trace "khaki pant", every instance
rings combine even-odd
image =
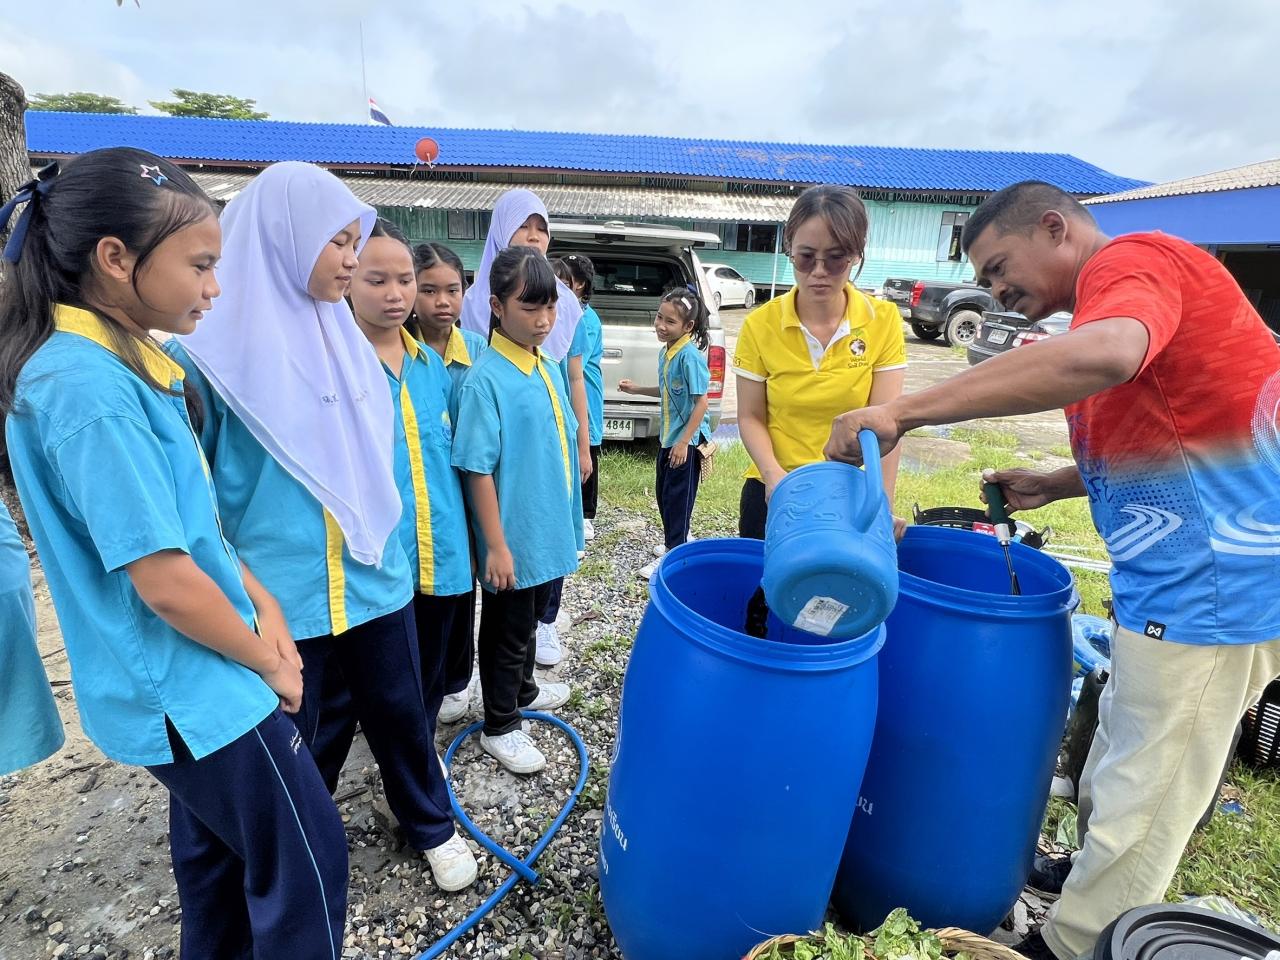
[[[1061,895],[1042,931],[1046,943],[1061,960],[1092,951],[1099,933],[1114,919],[1129,908],[1162,901],[1196,825],[1213,797],[1238,721],[1280,671],[1280,638],[1263,644],[1195,646],[1155,640],[1117,626],[1112,647],[1112,672],[1099,702],[1099,725],[1081,778],[1079,820],[1082,845]]]

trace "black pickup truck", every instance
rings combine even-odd
[[[894,278],[885,280],[883,286],[883,297],[897,304],[902,315],[909,323],[913,333],[922,340],[935,340],[941,337],[950,345],[966,346],[974,339],[984,311],[1001,309],[989,291],[972,283],[965,283]]]

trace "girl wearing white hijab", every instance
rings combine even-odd
[[[279,601],[304,665],[303,701],[295,720],[331,793],[335,790],[359,720],[380,768],[388,802],[412,846],[433,861],[471,854],[456,833],[422,695],[409,563],[397,533],[401,502],[393,471],[394,411],[376,353],[356,325],[343,296],[377,215],[333,175],[311,164],[284,161],[269,167],[230,203],[221,218],[223,241],[219,278],[223,292],[194,334],[177,338],[168,348],[188,373],[204,404],[200,439],[210,464],[225,534],[245,564]]]
[[[483,335],[487,339],[490,334],[490,275],[494,260],[499,252],[513,245],[534,247],[546,255],[550,241],[549,220],[545,205],[531,190],[513,189],[503,194],[495,204],[479,268],[475,271],[473,285],[466,291],[460,316],[460,327]],[[541,347],[543,353],[558,361],[564,360],[583,311],[577,299],[569,288],[557,279],[558,296],[555,325]]]

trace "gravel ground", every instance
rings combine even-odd
[[[41,643],[68,730],[68,744],[53,760],[0,781],[0,958],[7,960],[84,956],[160,960],[177,956],[180,907],[168,860],[166,792],[144,771],[107,761],[81,734],[47,593],[37,568],[36,593],[41,615]],[[543,878],[536,887],[521,883],[480,926],[454,945],[449,957],[566,960],[620,957],[604,919],[597,881],[597,844],[622,681],[630,646],[647,598],[647,588],[633,572],[648,561],[659,536],[646,519],[605,507],[597,522],[598,535],[579,574],[567,582],[562,618],[566,660],[547,675],[573,683],[575,696],[558,714],[578,730],[587,745],[592,766],[579,805],[536,865]],[[480,881],[470,890],[449,896],[435,888],[425,861],[399,845],[372,815],[381,792],[376,767],[362,739],[358,739],[336,795],[348,830],[351,859],[348,921],[342,957],[350,959],[417,956],[473,910],[507,875],[507,869],[487,854],[480,854]],[[502,771],[471,737],[454,758],[453,779],[463,803],[480,826],[506,847],[524,856],[570,794],[577,775],[576,750],[557,729],[536,723],[531,734],[551,760],[545,772],[524,779]],[[1002,940],[1017,940],[1048,906],[1027,894],[1015,910]],[[480,713],[474,704],[470,717],[439,731],[440,752]]]
[[[0,781],[0,959],[89,956],[161,960],[177,956],[180,907],[168,860],[166,792],[144,771],[107,761],[80,733],[65,660],[42,578],[36,570],[36,592],[42,620],[41,643],[67,727],[68,745],[52,760]],[[450,950],[453,957],[577,960],[618,956],[604,919],[596,879],[596,850],[621,685],[630,643],[647,597],[647,588],[632,572],[648,560],[657,537],[646,521],[604,508],[582,575],[569,580],[564,598],[566,660],[547,675],[573,683],[575,696],[559,714],[579,731],[589,749],[591,772],[579,805],[536,865],[543,878],[536,887],[520,883],[489,918]],[[425,861],[404,848],[375,821],[372,808],[381,791],[375,763],[359,737],[336,794],[348,831],[352,867],[344,958],[416,956],[472,911],[509,873],[489,854],[480,854],[480,880],[471,890],[449,896],[435,888]],[[577,774],[577,753],[567,737],[547,724],[535,724],[531,734],[551,760],[543,773],[525,778],[506,773],[469,738],[454,759],[454,785],[474,820],[503,845],[525,855],[571,793]],[[481,715],[476,704],[466,719],[439,731],[441,753],[464,726]]]

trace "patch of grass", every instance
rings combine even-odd
[[[1280,780],[1269,774],[1260,775],[1245,765],[1237,764],[1230,771],[1227,784],[1234,788],[1245,811],[1243,815],[1217,811],[1206,828],[1196,833],[1189,844],[1167,895],[1168,902],[1180,902],[1184,897],[1217,895],[1258,916],[1272,928],[1280,923]],[[1076,806],[1063,799],[1051,798],[1041,834],[1051,841],[1057,839],[1063,823],[1070,825],[1076,816]]]
[[[615,444],[606,445],[601,451],[599,495],[601,499],[613,506],[657,517],[655,497],[655,467],[658,445],[652,442],[637,442],[629,445]]]
[[[1049,452],[1054,456],[1066,459],[1073,459],[1073,453],[1069,445],[1059,445],[1050,448]]]
[[[983,468],[1003,469],[1019,466],[1038,469],[1034,461],[1018,457],[1018,437],[1011,432],[960,427],[952,430],[949,438],[969,444],[972,459],[958,466],[930,473],[904,470],[899,474],[894,505],[896,514],[910,519],[913,503],[924,509],[939,506],[981,505],[978,496]],[[720,448],[712,475],[700,488],[694,514],[694,529],[698,536],[735,535],[742,477],[750,462],[743,444],[733,443]],[[658,520],[653,494],[655,445],[634,445],[629,448],[608,446],[601,456],[601,496],[611,504],[642,512],[656,525]],[[1105,558],[1105,549],[1093,525],[1085,498],[1059,502],[1020,517],[1037,529],[1053,527],[1052,544],[1089,557]],[[1106,574],[1074,570],[1082,601],[1081,612],[1104,616],[1103,600],[1111,595]],[[628,586],[629,594],[643,599],[645,587],[640,581]]]
[[[608,446],[602,452],[600,462],[600,497],[609,504],[642,514],[656,526],[659,522],[655,496],[655,465],[658,449],[657,443],[637,443],[629,446]],[[693,526],[697,536],[736,535],[742,475],[751,463],[745,449],[739,442],[722,445],[715,458],[711,476],[700,484],[693,519]]]
[[[1280,781],[1273,772],[1260,774],[1239,763],[1230,772],[1228,782],[1238,790],[1245,815],[1217,813],[1206,828],[1194,835],[1169,892],[1168,900],[1175,901],[1184,896],[1219,894],[1240,907],[1256,914],[1273,927],[1280,923]]]
[[[593,764],[589,772],[587,782],[584,786],[579,806],[580,809],[597,810],[603,810],[607,794],[609,775],[609,769],[604,766]]]
[[[593,545],[593,549],[588,552],[587,557],[580,561],[575,575],[583,578],[604,580],[609,578],[613,571],[613,565],[609,559],[611,551],[609,546],[597,546]]]
[[[629,651],[633,643],[631,638],[620,635],[608,635],[592,642],[585,649],[583,655],[585,660],[593,660],[602,655],[611,656]]]

